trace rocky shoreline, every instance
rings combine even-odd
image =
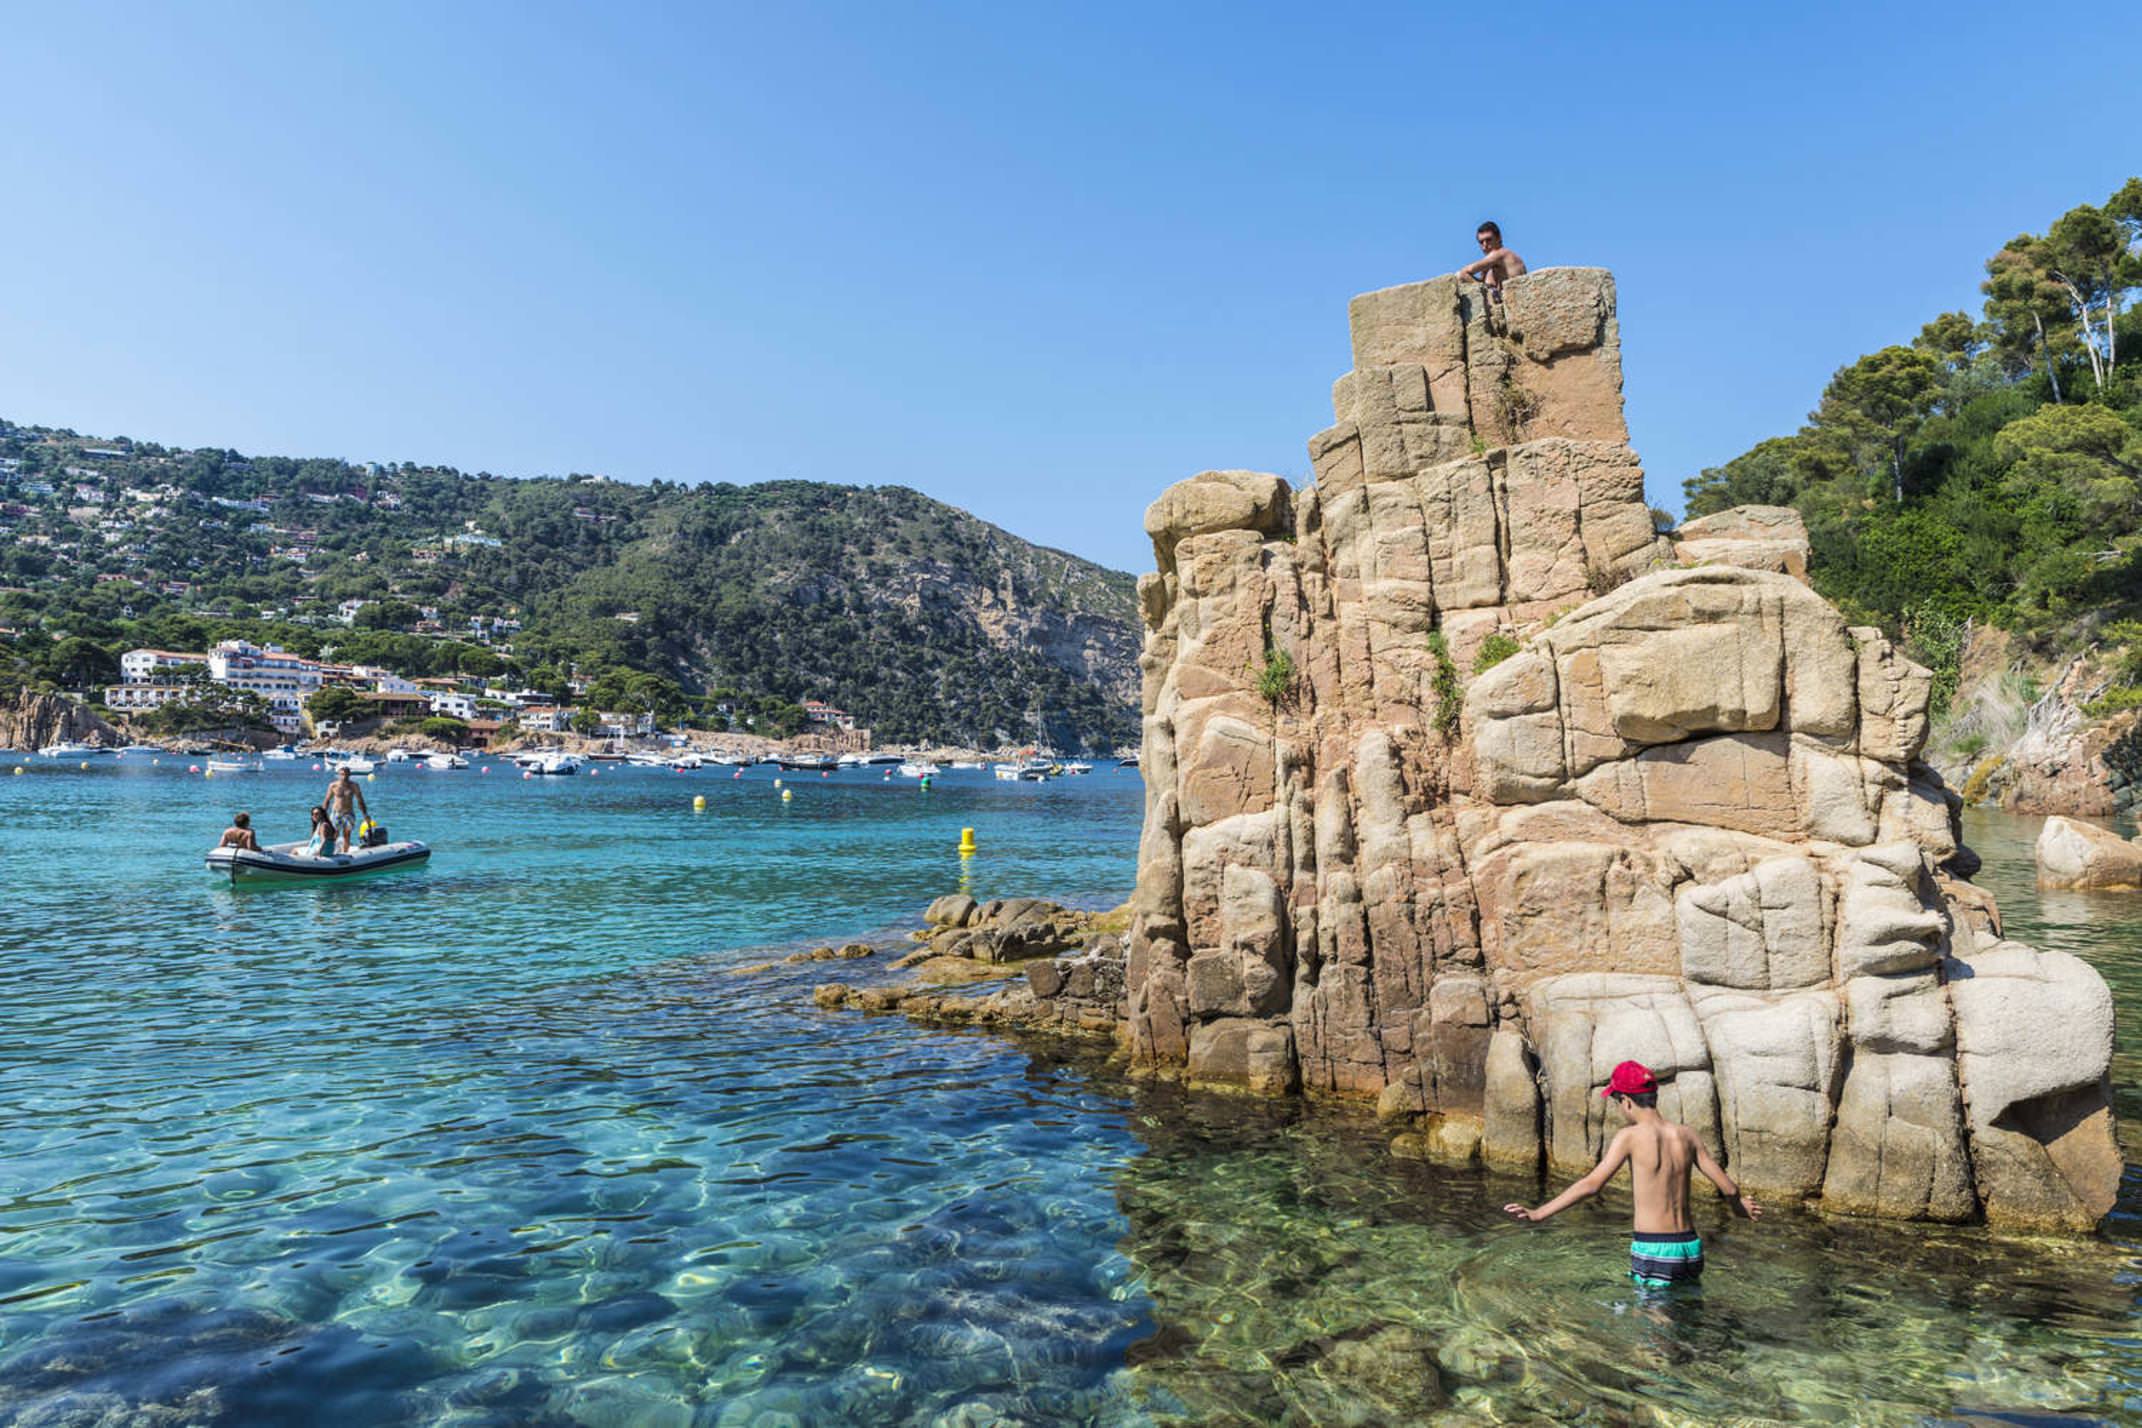
[[[979,902],[959,893],[931,902],[913,939],[920,945],[890,965],[909,974],[903,982],[858,986],[835,982],[815,987],[812,998],[818,1007],[878,1013],[897,1012],[924,1023],[1050,1034],[1124,1047],[1128,904],[1108,912],[1077,911],[1036,897]]]

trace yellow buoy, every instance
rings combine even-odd
[[[212,768],[204,770],[203,775],[204,779],[211,779],[213,776],[213,769]]]
[[[21,775],[24,771],[23,767],[19,763],[12,771],[13,774],[17,776]]]
[[[86,760],[78,763],[78,769],[86,770],[90,767]]]
[[[972,855],[978,851],[973,827],[967,827],[962,829],[961,837],[958,849],[959,853],[964,856]]]
[[[777,788],[781,787],[784,781],[777,775],[773,780],[773,786]]]
[[[792,790],[784,788],[782,791],[782,801],[787,802],[791,800],[793,795]]]
[[[692,805],[695,811],[703,811],[706,807],[706,799],[704,795],[695,795]]]
[[[376,774],[366,774],[366,781],[370,782],[376,780]]]

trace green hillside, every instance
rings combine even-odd
[[[1136,660],[1140,639],[1132,577],[1026,541],[909,489],[807,483],[630,485],[595,477],[512,479],[424,466],[261,457],[94,438],[0,421],[0,577],[1,675],[79,689],[116,678],[116,653],[138,645],[188,649],[233,634],[417,673],[501,674],[546,689],[575,672],[603,681],[590,698],[718,723],[717,702],[751,712],[762,728],[793,725],[798,701],[819,698],[855,713],[886,741],[1031,742],[1097,750],[1137,740]]]
[[[1689,516],[1747,503],[1792,505],[1804,513],[1813,545],[1812,581],[1851,615],[1884,626],[1937,674],[1937,705],[1954,686],[1961,635],[1971,620],[2006,627],[2040,655],[2095,642],[2128,649],[2128,683],[2111,701],[2142,699],[2142,516],[2142,314],[2130,309],[2142,281],[2142,179],[2130,179],[2102,206],[2082,205],[2057,218],[2043,234],[2020,235],[1987,260],[1980,311],[1942,313],[1908,341],[1859,358],[1836,373],[1806,425],[1685,482]]]

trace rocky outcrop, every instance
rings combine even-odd
[[[906,982],[865,986],[831,983],[814,988],[814,1001],[820,1008],[903,1013],[919,1021],[1115,1040],[1125,1022],[1125,954],[1121,931],[1129,916],[1124,908],[1108,914],[1072,910],[1040,899],[1022,898],[980,902],[961,893],[935,899],[925,912],[923,928],[913,935],[921,946],[892,965],[911,974]]]
[[[1812,548],[1803,518],[1794,507],[1744,506],[1685,521],[1672,535],[1675,558],[1682,565],[1727,565],[1778,572],[1805,581]]]
[[[24,687],[0,694],[0,748],[34,750],[56,742],[79,742],[115,746],[125,742],[115,729],[82,702],[57,693],[39,693]]]
[[[2046,820],[2035,846],[2038,885],[2043,888],[2121,891],[2142,890],[2142,845],[2101,826],[2055,815]]]
[[[1598,1089],[1616,1061],[1640,1059],[1663,1077],[1662,1109],[1700,1129],[1750,1188],[1853,1213],[2087,1229],[2110,1208],[2120,1171],[2107,1097],[2112,1007],[2101,978],[2076,959],[2002,940],[1993,900],[1967,882],[1953,795],[1922,761],[1930,678],[1873,629],[1853,627],[1804,584],[1805,535],[1770,511],[1723,513],[1671,543],[1655,534],[1623,423],[1613,281],[1604,271],[1569,268],[1515,279],[1500,307],[1450,277],[1369,294],[1352,303],[1355,368],[1334,386],[1335,425],[1309,442],[1316,481],[1301,492],[1258,472],[1210,472],[1171,488],[1146,516],[1158,568],[1142,580],[1145,817],[1127,968],[1128,1049],[1136,1068],[1218,1089],[1372,1100],[1425,1153],[1568,1171],[1591,1164],[1609,1127]]]

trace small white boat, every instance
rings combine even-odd
[[[920,762],[904,762],[898,765],[897,772],[901,777],[914,778],[929,778],[941,773],[939,767],[933,764]]]
[[[260,772],[264,770],[261,761],[236,758],[210,758],[204,767],[209,774],[232,774]]]
[[[100,746],[70,741],[61,741],[45,746],[37,751],[41,756],[52,758],[83,758],[103,755],[111,751]]]
[[[374,773],[377,768],[376,762],[361,755],[351,755],[339,761],[329,763],[327,767],[330,773],[346,769],[354,775]]]
[[[579,773],[583,766],[581,760],[573,754],[553,751],[542,756],[532,763],[524,765],[527,772],[538,775],[571,775]]]
[[[993,766],[993,772],[997,779],[1007,781],[1015,781],[1021,778],[1021,769],[1019,764],[1001,763]]]
[[[466,769],[469,765],[468,760],[454,753],[431,753],[423,760],[428,768],[435,770],[445,770]]]
[[[226,877],[233,883],[281,883],[344,880],[397,868],[418,865],[428,859],[430,849],[422,842],[408,841],[354,849],[348,853],[307,855],[304,842],[266,845],[259,851],[218,847],[204,855],[209,872]]]
[[[979,771],[985,767],[984,762],[973,760],[955,760],[949,766],[952,770],[967,771]]]
[[[281,762],[298,760],[301,756],[293,747],[286,745],[267,751],[263,756],[264,760]]]
[[[389,749],[385,757],[385,762],[392,764],[416,762],[418,756],[408,749],[400,748]]]

